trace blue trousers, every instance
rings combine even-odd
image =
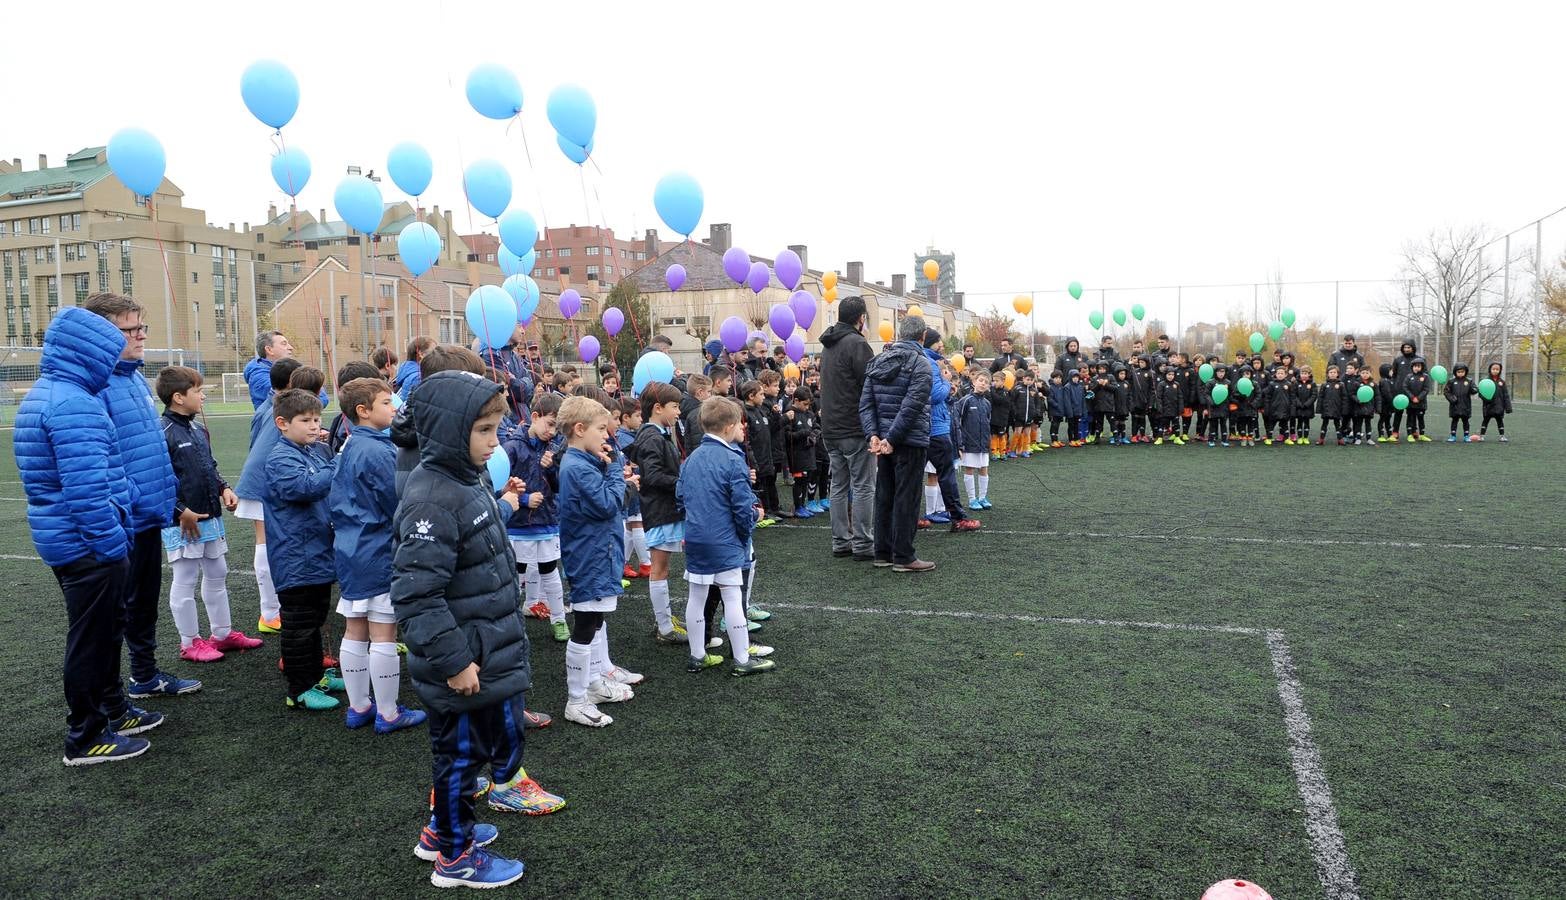
[[[427,709],[434,783],[434,817],[441,853],[450,861],[466,851],[473,842],[477,780],[485,766],[490,769],[492,782],[497,786],[508,783],[523,766],[525,693],[519,693],[494,704],[463,712],[443,711],[432,705]]]

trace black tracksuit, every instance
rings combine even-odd
[[[1450,379],[1442,391],[1448,402],[1451,422],[1451,434],[1455,436],[1459,422],[1461,422],[1463,435],[1466,440],[1470,433],[1472,409],[1472,398],[1477,392],[1477,386],[1465,375]]]
[[[1329,422],[1333,426],[1337,440],[1343,440],[1348,426],[1347,420],[1350,415],[1350,399],[1347,394],[1347,385],[1340,379],[1326,381],[1321,385],[1318,396],[1317,412],[1322,416],[1322,428],[1320,439],[1324,442]]]
[[[1505,437],[1504,415],[1513,412],[1509,389],[1504,378],[1493,375],[1486,375],[1495,383],[1495,391],[1490,399],[1483,401],[1480,435],[1484,436],[1490,421],[1495,421],[1499,435]]]
[[[811,410],[800,411],[791,407],[784,415],[788,463],[789,469],[794,479],[792,490],[795,511],[802,509],[807,502],[819,499],[815,495],[817,464],[816,449],[820,441],[821,430],[819,417]]]
[[[745,405],[746,439],[754,463],[756,474],[756,489],[764,510],[769,514],[778,511],[780,502],[777,493],[777,471],[775,467],[775,451],[772,443],[774,431],[773,419],[777,417],[777,412],[763,397],[762,402],[755,406]]]
[[[1311,428],[1311,421],[1315,413],[1319,387],[1314,381],[1307,381],[1302,378],[1295,386],[1293,394],[1295,406],[1294,421],[1290,431],[1298,438],[1308,440]]]
[[[1415,436],[1424,435],[1426,423],[1426,413],[1432,378],[1423,370],[1409,373],[1404,382],[1404,393],[1408,396],[1409,404],[1407,411],[1409,432]]]
[[[1152,370],[1138,366],[1133,368],[1129,377],[1131,384],[1131,399],[1132,433],[1141,436],[1151,432],[1155,401],[1153,375]]]
[[[1157,437],[1164,437],[1175,433],[1184,407],[1184,390],[1177,377],[1173,380],[1167,379],[1157,382],[1154,394],[1154,430]]]

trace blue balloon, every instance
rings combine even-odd
[[[675,372],[674,361],[666,354],[659,351],[650,351],[638,359],[633,370],[633,394],[640,395],[650,382],[671,383]]]
[[[398,253],[404,265],[414,277],[422,276],[438,260],[441,249],[441,240],[434,228],[423,222],[413,222],[403,228],[397,239]]]
[[[419,197],[427,188],[432,178],[433,166],[431,157],[423,147],[413,142],[401,142],[393,147],[389,153],[387,167],[390,177],[399,189],[410,196]]]
[[[557,134],[557,144],[565,156],[573,162],[579,165],[584,164],[593,152],[593,144],[591,140],[585,147],[579,146],[571,142],[562,135]]]
[[[660,217],[674,232],[688,236],[694,232],[700,220],[704,203],[702,189],[693,177],[683,172],[675,172],[664,176],[656,185],[654,195],[654,205]]]
[[[559,135],[579,147],[587,147],[592,141],[596,125],[596,107],[591,95],[584,89],[572,83],[556,87],[550,94],[547,103],[547,118]]]
[[[465,307],[466,320],[470,329],[484,347],[502,347],[510,340],[517,323],[517,307],[509,294],[500,287],[492,285],[482,285],[470,295]]]
[[[517,322],[524,325],[531,320],[539,304],[541,296],[539,285],[528,274],[512,275],[504,281],[502,286],[517,304]]]
[[[151,197],[162,182],[166,166],[166,159],[163,147],[156,137],[141,128],[125,128],[115,133],[110,139],[107,149],[108,164],[115,175],[136,195]]]
[[[504,275],[509,276],[531,273],[536,265],[537,257],[536,251],[530,248],[526,254],[518,256],[502,245],[499,249],[498,258],[499,265]]]
[[[535,219],[523,209],[511,209],[499,217],[498,228],[501,240],[507,249],[519,258],[528,253],[533,252],[539,233]]]
[[[464,176],[464,187],[469,201],[474,208],[490,218],[499,218],[511,201],[512,183],[509,174],[501,164],[493,160],[481,159],[468,166]]]
[[[244,103],[255,117],[274,129],[280,129],[292,119],[299,105],[300,90],[298,82],[292,72],[283,64],[274,60],[259,60],[247,67],[241,76],[241,92]]]
[[[382,197],[379,187],[364,175],[348,175],[340,181],[334,193],[334,204],[338,213],[347,224],[366,235],[373,235],[378,229],[384,213]]]
[[[466,84],[466,95],[469,102],[477,112],[488,118],[500,120],[510,119],[521,111],[523,99],[520,85],[516,77],[509,69],[494,63],[485,63],[475,67],[469,74]]]
[[[508,454],[503,450],[497,447],[491,454],[486,462],[486,468],[489,479],[495,493],[501,493],[511,476],[510,460]]]
[[[270,166],[272,176],[279,189],[291,197],[297,197],[308,182],[312,171],[309,158],[301,149],[294,147],[285,149],[272,157]]]

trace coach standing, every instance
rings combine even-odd
[[[907,316],[899,325],[897,342],[889,345],[867,365],[859,406],[861,426],[869,437],[869,451],[877,456],[874,563],[877,567],[890,566],[897,572],[926,572],[934,569],[936,564],[918,559],[913,549],[930,435],[932,373],[921,342],[927,328],[921,316]]]
[[[875,457],[871,454],[859,412],[866,367],[873,355],[863,333],[867,310],[861,297],[847,297],[838,303],[838,321],[822,334],[823,351],[820,359],[822,436],[828,450],[830,478],[830,509],[833,555],[867,562],[875,559],[872,530],[875,483]]]
[[[279,331],[265,331],[256,337],[256,357],[248,362],[243,369],[243,375],[248,388],[253,408],[258,408],[273,394],[270,379],[270,369],[275,362],[293,356],[293,348],[285,336]]]

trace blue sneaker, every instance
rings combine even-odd
[[[944,511],[938,511],[927,516],[930,522],[938,524],[950,524],[951,521],[950,514]]]
[[[981,498],[975,498],[970,501],[969,506],[970,510],[983,510],[985,507]]]
[[[348,729],[357,729],[372,724],[377,717],[375,705],[373,701],[365,712],[356,711],[351,705],[347,708],[345,715],[345,724]]]
[[[149,731],[164,723],[165,717],[162,713],[154,712],[128,705],[125,713],[117,719],[110,721],[108,728],[112,732],[125,736],[135,735]]]
[[[202,689],[203,684],[199,680],[179,678],[163,672],[158,672],[153,678],[143,682],[131,680],[127,687],[127,696],[134,699],[143,699],[163,695],[181,695],[193,693]]]
[[[825,511],[830,511],[831,505],[830,499],[823,499],[818,501],[821,508]]]
[[[68,748],[62,760],[63,764],[68,767],[78,767],[104,763],[124,761],[144,754],[150,748],[150,742],[144,738],[130,737],[106,730],[96,741],[74,750]]]
[[[1456,435],[1449,435],[1446,442],[1452,443],[1457,441]]]
[[[822,500],[813,501],[813,509],[818,514],[825,514],[829,512],[826,501]]]
[[[436,861],[439,855],[439,846],[438,837],[435,831],[435,823],[433,815],[428,825],[422,830],[414,851],[415,856],[422,860],[432,862]],[[476,823],[474,827],[474,847],[486,847],[498,839],[498,827],[485,823]]]
[[[795,510],[795,518],[800,519],[807,519],[813,517],[814,513],[807,503],[807,505],[800,507]]]
[[[430,879],[433,886],[440,887],[468,887],[484,889],[501,887],[515,883],[523,877],[525,870],[524,862],[494,855],[479,846],[472,846],[455,860],[448,860],[438,854]]]
[[[980,502],[983,504],[982,508],[987,510],[992,508],[993,505],[986,496],[985,498],[981,498]]]
[[[387,734],[421,725],[426,721],[427,715],[424,711],[408,709],[399,704],[397,708],[397,715],[395,719],[389,721],[376,714],[374,718],[374,729],[376,734]],[[375,710],[372,704],[372,715]]]

